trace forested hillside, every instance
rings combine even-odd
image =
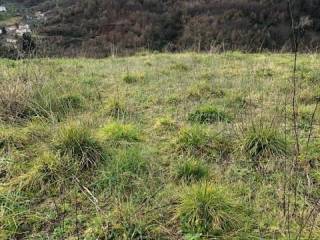
[[[60,46],[61,53],[73,55],[79,53],[96,56],[104,56],[116,51],[130,51],[142,48],[148,48],[154,50],[173,50],[194,49],[198,50],[219,49],[240,49],[248,51],[273,50],[290,50],[290,21],[287,0],[281,0],[74,0],[52,1],[19,0],[20,2],[47,12],[49,17],[47,24],[39,29],[40,33],[48,36],[49,42],[55,46]],[[305,49],[316,49],[320,42],[320,0],[295,0],[294,5],[294,14],[297,25],[300,22],[304,30],[300,33],[303,38]]]

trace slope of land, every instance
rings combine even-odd
[[[273,50],[290,50],[290,44],[291,24],[287,1],[279,0],[215,0],[211,1],[203,0],[173,0],[169,1],[147,0],[126,0],[122,1],[108,0],[88,0],[40,1],[20,0],[19,2],[30,8],[47,12],[48,22],[39,29],[39,34],[47,36],[48,46],[53,46],[47,54],[72,56],[76,55],[102,57],[118,52],[132,52],[142,48],[147,48],[153,50],[167,50],[174,51],[187,49],[206,50],[212,49],[217,50],[240,49],[248,51]],[[296,25],[302,27],[301,36],[305,49],[317,49],[319,45],[320,33],[320,17],[319,12],[320,2],[312,0],[295,0],[293,8]]]
[[[283,239],[289,235],[313,239],[320,239],[320,226],[317,218],[320,180],[319,161],[319,115],[313,113],[320,95],[319,55],[303,55],[298,58],[298,87],[304,90],[298,91],[300,153],[293,176],[289,174],[294,157],[294,146],[292,126],[291,87],[292,55],[276,54],[243,54],[232,52],[219,55],[186,53],[182,54],[142,54],[132,57],[94,60],[82,59],[39,59],[18,61],[0,60],[0,239],[252,239]]]

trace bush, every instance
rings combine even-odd
[[[201,185],[196,185],[186,188],[180,198],[180,203],[177,209],[177,214],[182,226],[182,230],[186,233],[200,234],[205,237],[206,236],[216,237],[225,235],[230,236],[238,234],[242,231],[245,231],[246,219],[249,214],[241,204],[237,203],[233,196],[224,188],[210,184],[199,184]]]
[[[99,131],[99,135],[103,140],[105,142],[118,143],[116,144],[123,143],[129,143],[141,141],[140,134],[139,130],[134,126],[130,124],[122,124],[117,122],[113,122],[106,125]]]
[[[279,132],[272,128],[258,127],[259,128],[252,127],[246,134],[244,138],[244,142],[242,148],[245,154],[252,160],[258,160],[262,158],[265,158],[277,156],[283,156],[287,155],[288,151],[288,145],[285,139]]]
[[[175,176],[177,179],[184,180],[188,182],[193,181],[193,180],[197,181],[208,176],[208,167],[203,164],[203,163],[197,160],[193,159],[188,159],[188,160],[181,162],[176,166],[175,171]]]
[[[217,108],[213,107],[209,105],[206,105],[199,108],[193,112],[189,114],[189,118],[188,116],[189,121],[196,122],[204,124],[206,123],[208,124],[216,122],[222,122],[220,121],[230,122],[231,118],[223,111]]]
[[[56,139],[55,144],[56,149],[60,152],[61,155],[67,155],[71,156],[75,160],[76,160],[82,170],[97,165],[101,161],[105,159],[105,154],[103,149],[99,142],[93,137],[90,131],[86,128],[82,126],[76,125],[71,125],[63,128],[60,132]]]

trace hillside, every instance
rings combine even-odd
[[[194,239],[289,239],[320,239],[320,226],[318,211],[320,178],[319,161],[320,116],[316,110],[319,99],[319,54],[298,56],[298,92],[299,114],[298,123],[300,150],[297,159],[295,154],[291,99],[292,56],[288,54],[243,54],[236,52],[228,52],[224,54],[141,54],[133,57],[98,59],[39,59],[15,61],[0,60],[0,207],[0,239]]]
[[[108,0],[82,0],[46,1],[18,0],[27,6],[46,12],[49,19],[47,23],[39,29],[38,34],[45,35],[48,42],[46,46],[47,54],[60,55],[78,55],[103,57],[112,54],[136,51],[140,49],[177,51],[186,49],[201,50],[222,50],[239,49],[247,51],[276,50],[290,50],[290,29],[291,23],[288,10],[287,1],[281,0],[218,0],[209,1],[205,0],[172,0],[168,1],[148,0],[124,0],[120,1]],[[320,2],[312,0],[296,0],[293,5],[296,24],[304,27],[301,33],[303,50],[317,49],[320,41],[320,16],[319,12]]]

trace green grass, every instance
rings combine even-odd
[[[192,53],[170,54],[149,54],[101,59],[39,59],[12,61],[0,58],[0,239],[7,239],[92,239],[228,239],[288,239],[289,234],[283,207],[288,201],[296,212],[290,215],[290,237],[296,239],[301,230],[301,239],[320,239],[320,219],[313,216],[310,221],[304,222],[319,197],[320,152],[318,139],[320,132],[318,111],[313,115],[319,93],[317,85],[320,62],[317,54],[303,54],[298,56],[298,123],[300,151],[298,160],[293,159],[295,154],[291,99],[292,54],[245,54],[238,52],[229,52],[221,54],[200,54]],[[289,175],[294,162],[298,175]]]
[[[246,227],[244,223],[250,219],[249,211],[245,209],[245,205],[237,202],[234,196],[229,193],[228,190],[222,187],[204,183],[202,184],[196,185],[186,188],[180,198],[180,203],[177,209],[177,214],[180,220],[183,229],[186,233],[199,234],[205,237],[209,237],[213,238],[218,237],[222,238],[224,237],[241,236],[246,231]]]
[[[62,157],[67,155],[74,159],[81,169],[89,168],[98,164],[106,158],[106,155],[103,148],[99,142],[94,138],[90,132],[86,127],[76,124],[72,124],[63,128],[57,135],[54,144],[57,151]]]
[[[196,122],[204,124],[206,123],[209,124],[217,122],[224,121],[229,122],[231,119],[229,115],[222,110],[221,110],[209,105],[204,105],[206,106],[202,106],[195,110],[194,112],[190,113],[188,119],[192,122]]]
[[[199,160],[191,159],[187,159],[187,160],[179,162],[175,168],[175,177],[180,180],[183,180],[188,182],[195,181],[205,178],[208,176],[208,167],[200,161]]]

